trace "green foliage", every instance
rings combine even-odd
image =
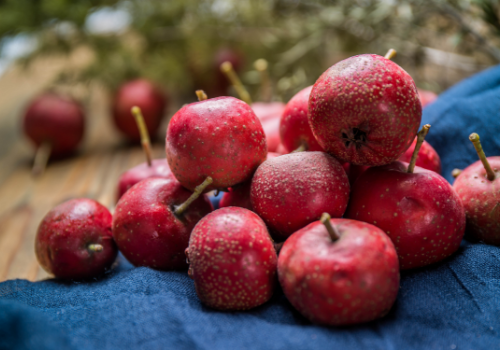
[[[413,74],[418,83],[438,90],[447,87],[420,74],[420,69],[425,63],[425,49],[429,47],[469,56],[483,64],[491,64],[497,60],[496,51],[500,34],[500,6],[498,0],[396,0],[392,1],[372,0],[161,0],[131,0],[125,1],[102,0],[0,0],[0,37],[22,33],[33,33],[39,41],[38,49],[23,60],[28,63],[42,55],[67,54],[80,47],[90,48],[94,54],[94,61],[80,72],[65,72],[59,79],[81,81],[98,80],[113,89],[124,80],[142,76],[152,79],[181,95],[192,97],[193,89],[214,83],[215,76],[214,55],[220,48],[229,47],[244,56],[243,80],[254,96],[258,97],[259,77],[252,64],[255,60],[263,57],[269,61],[276,99],[287,99],[300,89],[313,83],[328,66],[349,55],[367,52],[383,54],[392,46],[398,49],[397,61]],[[132,23],[126,31],[114,34],[93,34],[85,28],[86,19],[94,12],[107,7],[124,9],[131,15]]]

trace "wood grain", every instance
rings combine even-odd
[[[29,72],[24,73],[17,67],[0,77],[0,157],[0,281],[17,278],[35,280],[47,278],[48,274],[38,265],[34,251],[34,241],[38,225],[46,213],[54,206],[70,198],[83,197],[95,199],[112,210],[115,204],[117,179],[123,171],[145,161],[140,145],[128,145],[113,127],[110,119],[108,94],[98,86],[91,87],[86,106],[86,133],[85,140],[78,153],[71,157],[57,162],[50,162],[46,171],[40,178],[35,179],[31,178],[31,165],[34,151],[30,143],[23,135],[20,128],[22,115],[26,105],[33,96],[44,89],[60,68],[72,63],[57,61],[50,64],[46,62],[38,63]],[[164,158],[164,146],[156,143],[153,147],[153,158]]]

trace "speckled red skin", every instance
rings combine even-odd
[[[392,240],[398,253],[401,269],[409,269],[428,265],[440,261],[454,253],[459,247],[465,231],[465,211],[461,200],[451,186],[443,177],[436,173],[419,167],[415,167],[414,173],[406,173],[409,164],[397,161],[388,165],[379,167],[373,167],[365,171],[354,184],[345,217],[370,223],[382,229]]]
[[[329,153],[342,162],[371,166],[387,164],[395,160],[409,147],[417,132],[421,119],[422,109],[417,91],[413,80],[403,69],[393,62],[377,55],[366,54],[352,57],[335,64],[322,74],[313,86],[309,101],[309,120],[312,131],[320,145]]]
[[[45,141],[51,142],[52,146],[51,151],[51,156],[56,157],[61,157],[72,153],[77,147],[83,138],[85,125],[84,114],[83,109],[79,103],[69,98],[51,92],[47,92],[35,98],[28,107],[24,116],[23,123],[23,128],[26,135],[32,140],[37,148]]]
[[[112,217],[108,209],[96,201],[85,198],[80,198],[67,201],[55,207],[47,214],[39,225],[35,241],[35,252],[39,263],[46,271],[61,279],[87,279],[99,276],[109,269],[115,260],[118,252],[117,246],[113,240],[111,228]],[[98,252],[87,249],[90,244],[99,244],[103,245],[103,250]]]
[[[259,306],[270,299],[276,286],[276,279],[277,257],[271,238],[263,221],[253,212],[243,208],[233,207],[228,207],[217,210],[203,218],[195,227],[190,238],[189,247],[186,253],[190,262],[189,274],[193,278],[198,296],[204,305],[221,310],[246,310]]]
[[[229,188],[228,191],[224,193],[219,203],[219,208],[233,206],[245,208],[254,211],[251,202],[250,195],[251,181],[247,181],[234,187]],[[268,151],[267,158],[268,159],[274,158],[280,156],[280,154],[269,152]]]
[[[343,219],[331,219],[331,223],[341,237],[336,241],[332,241],[324,225],[318,221],[310,224],[292,235],[285,241],[278,258],[278,274],[280,283],[286,296],[292,305],[303,315],[311,321],[318,324],[337,326],[351,325],[370,321],[383,316],[389,311],[396,299],[399,287],[399,267],[397,254],[393,244],[384,232],[373,225],[358,221]]]
[[[428,142],[424,141],[421,147],[417,156],[416,165],[425,169],[433,171],[441,175],[441,162],[440,158],[438,154],[435,150]],[[410,161],[414,151],[417,139],[415,139],[408,149],[399,157],[399,161],[408,162]]]
[[[281,141],[288,153],[294,151],[302,145],[305,145],[307,151],[324,151],[317,141],[313,134],[309,125],[308,112],[308,102],[312,86],[308,86],[296,94],[287,104],[280,119],[280,133]]]
[[[114,122],[118,129],[129,139],[133,141],[140,141],[140,134],[135,120],[131,113],[131,108],[135,106],[140,106],[149,135],[153,138],[157,133],[158,129],[163,118],[168,99],[164,92],[163,92],[150,81],[143,79],[138,79],[123,84],[116,93],[112,105],[112,114]]]
[[[129,261],[136,266],[145,266],[161,270],[179,270],[187,268],[184,252],[188,245],[191,232],[200,219],[212,211],[213,207],[206,195],[199,196],[179,218],[173,213],[175,207],[186,201],[192,193],[182,187],[176,179],[172,177],[167,179],[159,178],[149,178],[138,183],[126,192],[117,204],[113,218],[113,236],[120,250]]]
[[[189,104],[183,107],[172,117],[167,130],[166,143],[166,155],[171,170],[179,182],[185,187],[192,190],[199,185],[210,175],[213,179],[213,184],[207,187],[206,191],[217,189],[223,190],[250,179],[256,168],[266,159],[267,151],[265,135],[260,122],[250,107],[244,102],[232,97],[219,97]]]
[[[153,159],[151,167],[145,162],[138,165],[124,172],[120,177],[118,182],[117,197],[117,201],[121,198],[124,193],[134,185],[139,182],[147,178],[154,177],[168,178],[173,176],[166,159]]]
[[[500,192],[500,156],[486,158],[497,176],[493,181],[489,181],[486,176],[486,172],[480,160],[476,162],[464,169],[454,182],[453,187],[462,201],[465,209],[467,225],[466,226],[467,236],[485,243],[498,246],[500,245],[500,203],[498,195]]]
[[[438,95],[431,91],[429,91],[417,88],[422,107],[422,108],[426,106],[435,101],[438,97]]]
[[[341,164],[334,158],[323,152],[298,152],[277,157],[266,161],[258,168],[252,180],[251,189],[251,200],[254,210],[266,223],[271,230],[273,237],[278,241],[284,240],[294,232],[314,221],[319,219],[322,213],[327,212],[333,217],[342,217],[347,206],[350,188],[347,176]]]

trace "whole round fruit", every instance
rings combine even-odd
[[[441,176],[435,172],[424,169],[417,166],[412,174],[407,172],[408,164],[397,161],[388,165],[369,168],[358,178],[352,188],[350,202],[344,217],[370,223],[382,229],[392,240],[397,250],[401,269],[409,269],[428,265],[444,259],[456,251],[459,247],[464,234],[465,226],[465,212],[461,200],[448,182]]]
[[[287,104],[283,112],[280,123],[280,131],[281,141],[288,153],[293,151],[302,146],[308,151],[323,151],[323,149],[318,143],[310,128],[308,114],[308,102],[312,86],[308,86],[296,94]]]
[[[150,167],[146,162],[142,163],[124,172],[120,177],[118,182],[117,199],[118,201],[125,192],[137,183],[147,178],[155,177],[168,178],[173,176],[166,159],[153,159]]]
[[[392,61],[377,55],[366,54],[349,58],[334,65],[322,74],[313,86],[309,101],[309,120],[312,131],[321,147],[342,162],[371,166],[387,164],[397,159],[409,147],[415,136],[421,120],[422,109],[417,91],[413,79],[400,67]]]
[[[198,221],[214,209],[205,194],[199,197],[180,215],[175,214],[176,208],[186,201],[193,194],[187,190],[173,177],[165,178],[148,178],[136,184],[125,193],[117,204],[113,218],[113,236],[120,250],[129,261],[136,266],[146,266],[162,270],[177,270],[187,268],[184,252],[188,245],[191,232]]]
[[[72,99],[52,92],[46,92],[34,99],[30,104],[24,116],[23,123],[23,128],[25,133],[34,143],[37,148],[44,142],[50,143],[51,147],[51,155],[55,157],[64,156],[70,154],[76,149],[83,137],[85,125],[84,114],[83,109],[79,103]]]
[[[348,178],[341,164],[334,158],[323,152],[296,152],[267,160],[257,170],[252,180],[251,189],[251,202],[255,211],[271,229],[271,233],[276,240],[284,240],[294,232],[312,222],[318,220],[322,213],[326,212],[333,217],[342,217],[347,206],[350,188]]]
[[[474,133],[470,135],[470,139],[474,144],[478,153],[480,160],[472,164],[462,171],[455,181],[453,187],[462,201],[465,209],[466,214],[467,238],[471,238],[492,245],[500,245],[500,203],[497,196],[500,191],[500,157],[486,157],[479,141],[479,136]]]
[[[314,222],[291,235],[284,243],[278,259],[278,274],[280,283],[287,298],[298,311],[314,323],[338,326],[356,324],[373,320],[383,316],[389,311],[396,299],[399,287],[399,270],[397,254],[391,241],[383,231],[373,225],[359,221],[343,219],[332,219],[330,222],[334,238],[320,221]]]
[[[84,198],[70,200],[56,206],[47,214],[39,225],[35,241],[35,252],[40,265],[48,272],[62,279],[86,279],[99,276],[109,269],[115,260],[118,250],[112,236],[111,225],[112,217],[108,209],[96,201]]]
[[[462,201],[465,209],[467,221],[467,234],[472,236],[474,239],[482,241],[488,244],[496,245],[500,245],[500,204],[496,196],[500,191],[499,171],[500,169],[500,156],[487,158],[496,175],[495,179],[491,181],[487,179],[485,170],[483,165],[480,160],[472,164],[462,171],[455,181],[453,187]]]
[[[223,190],[250,179],[256,168],[266,159],[267,151],[265,135],[260,122],[248,104],[233,97],[219,97],[189,104],[180,109],[172,118],[167,129],[166,144],[166,153],[168,162],[172,172],[181,184],[188,189],[192,190],[209,176],[213,178],[213,183],[206,190],[219,189]]]
[[[149,135],[156,135],[159,126],[163,118],[165,109],[168,102],[167,96],[149,80],[143,79],[137,79],[126,83],[121,86],[116,93],[112,105],[112,113],[115,124],[120,131],[128,138],[133,141],[140,141],[140,133],[135,120],[131,113],[131,109],[135,106],[139,107],[142,113]]]
[[[229,207],[216,210],[205,217],[197,224],[192,233],[186,253],[190,264],[189,274],[193,278],[198,296],[204,305],[221,310],[247,310],[263,304],[271,298],[276,284],[277,255],[264,222],[253,212],[243,208]]]

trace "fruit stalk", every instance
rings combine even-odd
[[[397,53],[396,50],[395,50],[391,48],[390,50],[389,48],[389,50],[384,57],[385,58],[390,60],[395,57]]]
[[[203,101],[208,99],[208,97],[204,91],[202,90],[196,90],[196,94],[199,101]]]
[[[462,170],[457,168],[456,168],[452,170],[451,175],[455,178],[457,178],[462,172]]]
[[[300,146],[290,153],[303,152],[307,150],[307,149],[306,145],[303,142]]]
[[[428,133],[431,126],[430,124],[425,124],[422,128],[417,134],[417,140],[413,154],[410,160],[409,165],[407,171],[407,173],[413,173],[416,163],[418,155],[418,153],[423,143],[425,138]]]
[[[261,97],[264,102],[270,102],[272,97],[271,86],[268,70],[268,64],[267,60],[263,59],[259,59],[254,62],[254,66],[257,71],[258,71],[260,75],[261,85]]]
[[[340,237],[340,235],[339,235],[331,224],[330,219],[331,221],[331,216],[327,213],[323,213],[320,219],[321,223],[325,226],[333,242],[337,241]]]
[[[178,216],[182,215],[184,211],[188,208],[190,204],[194,201],[202,194],[206,187],[208,187],[213,181],[212,177],[208,176],[203,182],[203,183],[196,187],[194,191],[190,197],[183,203],[175,208],[174,213],[177,217]]]
[[[36,150],[32,172],[33,177],[41,176],[44,172],[51,154],[52,146],[51,142],[45,141]]]
[[[152,162],[151,145],[150,140],[147,128],[140,108],[136,106],[131,108],[131,112],[134,117],[138,127],[140,134],[142,146],[145,154],[148,166],[152,166]]]
[[[487,174],[487,178],[489,181],[493,181],[496,177],[494,172],[491,167],[482,148],[479,135],[476,133],[472,133],[469,137],[470,141],[472,142],[481,161],[485,169]]]
[[[241,81],[234,70],[231,62],[227,61],[221,64],[220,68],[222,72],[223,72],[234,87],[238,94],[241,99],[248,104],[251,104],[252,102],[250,95],[243,85]]]

